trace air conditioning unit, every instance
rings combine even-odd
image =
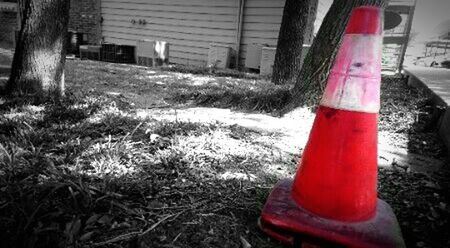
[[[135,47],[133,46],[125,45],[121,45],[110,43],[104,43],[101,45],[100,52],[100,56],[102,61],[118,63],[135,63]]]
[[[100,60],[101,56],[100,50],[101,52],[101,46],[95,45],[80,45],[79,49],[80,53],[80,59],[99,60]]]
[[[275,57],[276,49],[275,47],[263,47],[262,50],[261,56],[260,71],[260,75],[264,76],[268,76],[272,74],[273,70],[274,61]]]
[[[260,69],[261,61],[261,57],[262,49],[263,45],[257,44],[249,44],[247,48],[245,62],[245,67],[247,68],[256,69]]]
[[[209,47],[207,66],[211,66],[217,68],[228,68],[230,63],[231,47],[226,45],[211,43]]]
[[[155,66],[168,65],[169,61],[169,43],[165,41],[143,40],[138,40],[136,47],[136,58],[137,64],[145,66]]]
[[[274,61],[275,60],[276,48],[274,47],[263,47],[262,50],[261,54],[260,71],[260,75],[267,76],[271,75],[273,71]],[[304,58],[305,58],[311,46],[312,45],[305,44],[302,46],[301,63],[300,67],[301,66],[303,65]]]
[[[101,46],[101,52],[100,50],[101,56],[101,61],[112,62],[116,62],[117,45],[112,43],[103,43]]]
[[[135,46],[123,45],[118,45],[116,48],[116,55],[115,62],[120,63],[134,63],[136,62],[135,57]]]

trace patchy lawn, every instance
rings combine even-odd
[[[134,66],[79,60],[67,62],[66,80],[71,94],[60,102],[37,105],[27,101],[9,100],[0,106],[0,238],[5,247],[243,247],[242,242],[248,242],[254,247],[283,247],[277,242],[270,239],[257,228],[256,221],[267,196],[275,182],[283,177],[292,177],[303,146],[306,140],[314,115],[305,108],[283,118],[270,116],[287,103],[289,87],[276,86],[256,78],[217,77],[155,70]],[[400,222],[408,247],[450,247],[450,242],[446,232],[449,228],[448,183],[443,170],[430,176],[413,172],[398,161],[393,167],[379,170],[379,196],[391,204]],[[380,115],[380,139],[390,147],[402,149],[436,160],[443,160],[443,147],[431,130],[424,131],[427,121],[426,96],[405,86],[402,80],[386,77],[383,81],[383,106]]]
[[[69,87],[75,91],[84,90],[94,90],[104,92],[110,95],[122,97],[133,103],[135,108],[158,108],[179,106],[188,103],[193,103],[205,106],[230,108],[244,110],[271,112],[285,105],[288,99],[288,86],[275,86],[265,80],[224,77],[216,77],[209,75],[162,71],[138,66],[116,64],[93,61],[68,61],[66,75],[69,82]],[[204,72],[199,67],[199,72]]]

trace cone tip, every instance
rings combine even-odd
[[[383,13],[381,7],[369,6],[362,6],[356,8],[353,10],[346,29],[345,34],[370,34],[381,35],[383,30],[382,23],[382,17]]]

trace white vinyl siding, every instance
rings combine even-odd
[[[244,64],[248,45],[253,44],[260,44],[272,47],[276,47],[278,38],[279,30],[281,23],[285,0],[246,0],[244,11],[242,35],[241,41],[240,64]]]
[[[140,39],[163,40],[169,42],[169,61],[175,63],[202,65],[206,65],[209,43],[216,43],[230,45],[234,50],[236,36],[237,0],[102,0],[101,10],[103,19],[102,32],[106,42],[127,45],[136,45],[136,40]],[[146,25],[131,22],[132,21],[146,20]]]
[[[217,43],[230,46],[235,54],[236,47],[238,8],[239,0],[101,0],[101,10],[103,19],[102,28],[102,34],[106,42],[127,45],[135,45],[137,39],[163,40],[169,42],[169,58],[170,62],[186,64],[206,65],[209,43]],[[242,22],[242,31],[240,39],[240,65],[244,65],[248,45],[255,43],[275,47],[277,43],[282,17],[285,0],[245,0]],[[133,24],[132,21],[146,20],[146,25]]]

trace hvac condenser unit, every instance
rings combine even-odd
[[[262,50],[261,56],[260,71],[260,75],[264,76],[268,76],[272,74],[274,62],[275,57],[276,49],[275,47],[263,47]]]
[[[274,47],[263,47],[262,50],[261,54],[260,71],[260,75],[267,76],[271,75],[273,71],[274,61],[275,60],[276,48]],[[302,48],[301,61],[301,65],[299,66],[302,66],[304,60],[310,48],[310,45],[304,44]]]
[[[259,44],[252,44],[248,45],[246,54],[245,63],[245,67],[247,68],[256,69],[260,69],[261,59],[262,48],[263,46]]]
[[[100,60],[101,56],[101,46],[93,45],[80,45],[79,47],[80,55],[80,59],[99,60]]]
[[[136,47],[136,56],[137,64],[145,66],[154,66],[167,65],[169,62],[169,43],[165,41],[143,40],[138,40]]]
[[[230,63],[231,47],[224,45],[213,43],[211,43],[209,47],[207,66],[211,67],[220,68],[228,68]]]

